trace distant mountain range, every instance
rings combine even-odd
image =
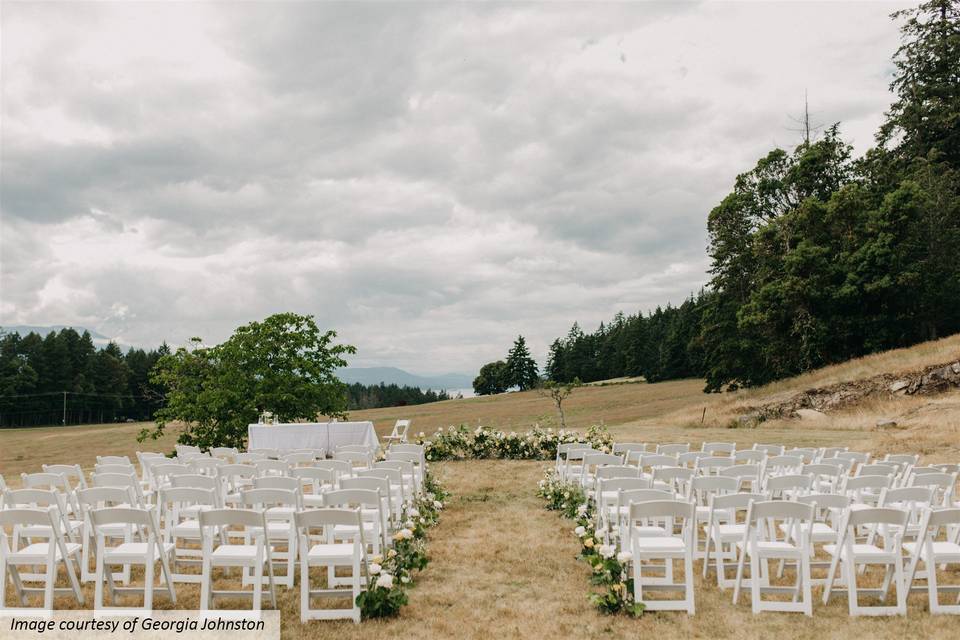
[[[104,346],[110,342],[111,338],[98,332],[81,326],[61,325],[41,326],[21,325],[0,326],[0,331],[7,333],[17,333],[24,337],[32,332],[44,337],[49,333],[59,331],[66,328],[72,328],[76,331],[81,334],[85,331],[89,332],[95,345]]]
[[[393,367],[348,367],[337,370],[337,376],[345,382],[350,383],[358,382],[367,385],[383,383],[437,390],[470,389],[472,385],[473,377],[467,374],[454,373],[432,376],[421,376]]]

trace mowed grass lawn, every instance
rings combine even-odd
[[[600,615],[588,603],[589,569],[575,557],[579,548],[570,523],[543,508],[534,491],[547,465],[541,462],[493,461],[435,462],[433,467],[453,494],[439,526],[431,531],[430,563],[409,592],[410,603],[396,620],[366,622],[357,627],[349,623],[299,623],[299,590],[279,589],[284,638],[523,638],[640,637],[755,638],[788,637],[792,640],[832,638],[947,638],[960,636],[957,618],[928,615],[925,595],[912,595],[908,618],[850,619],[842,597],[825,606],[816,601],[812,620],[797,614],[751,614],[747,595],[739,606],[731,604],[731,595],[697,576],[697,614],[651,613],[638,620]],[[843,444],[859,450],[915,449],[927,452],[930,461],[959,459],[955,423],[934,431],[910,430],[892,435],[874,430],[873,414],[822,423],[782,422],[765,424],[755,429],[728,429],[698,418],[729,399],[700,393],[702,382],[691,380],[650,385],[634,384],[579,389],[568,403],[568,424],[579,429],[602,420],[619,440],[700,442],[733,440],[744,447],[756,441],[819,446]],[[39,470],[41,463],[76,462],[91,470],[97,454],[132,454],[137,450],[173,450],[175,431],[160,441],[135,442],[141,425],[127,424],[76,427],[0,430],[0,471],[11,485],[17,486],[20,472]],[[373,419],[382,436],[399,416],[412,418],[415,433],[461,423],[522,430],[553,415],[551,403],[533,392],[352,413],[351,419]],[[178,585],[178,608],[197,608],[199,589],[194,585]],[[157,608],[170,606],[162,596],[156,596]],[[952,571],[945,578],[960,583],[960,575]],[[57,606],[71,607],[70,599],[61,598]]]

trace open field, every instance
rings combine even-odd
[[[412,634],[426,639],[503,637],[528,639],[599,636],[630,638],[652,634],[668,637],[766,638],[784,634],[795,640],[830,638],[957,638],[957,621],[949,616],[929,616],[924,595],[912,595],[906,619],[850,619],[842,597],[825,607],[815,600],[815,618],[806,619],[796,614],[751,614],[747,596],[738,607],[730,603],[731,594],[697,578],[697,615],[691,618],[679,613],[649,614],[638,620],[606,617],[595,612],[585,598],[588,587],[588,567],[575,559],[578,547],[569,522],[544,509],[534,493],[545,463],[504,461],[437,462],[435,468],[453,494],[439,526],[431,531],[431,563],[410,592],[410,602],[398,620],[353,625],[348,623],[298,623],[298,591],[280,590],[284,638],[388,638]],[[700,380],[578,388],[568,403],[568,424],[579,429],[602,420],[620,440],[700,442],[706,440],[733,441],[744,446],[756,441],[797,445],[849,445],[858,450],[920,452],[926,461],[960,461],[960,391],[933,397],[877,401],[816,421],[770,421],[750,430],[725,427],[740,404],[831,382],[902,369],[913,369],[959,356],[960,339],[956,337],[905,352],[881,354],[757,390],[727,395],[703,395]],[[90,469],[97,454],[132,454],[136,449],[169,451],[174,446],[175,432],[158,442],[137,443],[135,437],[142,425],[125,424],[76,427],[0,430],[0,472],[15,486],[20,472],[38,470],[42,462],[78,462]],[[412,418],[415,432],[428,432],[449,424],[469,423],[518,430],[553,420],[551,402],[530,392],[352,413],[350,418],[374,420],[382,436],[399,416]],[[198,588],[180,584],[178,607],[197,607]],[[878,417],[893,417],[906,428],[887,433],[873,428]],[[960,575],[952,571],[949,580],[960,583]],[[156,606],[168,606],[161,596]]]

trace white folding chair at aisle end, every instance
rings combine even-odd
[[[749,558],[752,610],[755,615],[761,611],[800,612],[812,617],[812,605],[809,534],[813,518],[814,507],[810,504],[780,500],[750,503],[746,520],[746,533],[743,540],[737,543],[739,553],[736,582],[732,602],[737,605],[744,578],[745,563]],[[761,580],[761,576],[770,574],[769,561],[792,562],[796,569],[796,584],[792,586],[769,586],[769,580]],[[793,595],[793,601],[765,600],[761,597],[765,593]],[[781,527],[767,525],[772,522],[784,524],[789,533],[783,534]],[[778,531],[782,534],[782,538],[778,537]]]
[[[264,593],[269,596],[272,607],[276,609],[276,592],[274,582],[271,548],[262,533],[266,528],[264,512],[241,509],[216,509],[201,511],[199,515],[202,540],[202,566],[200,610],[207,611],[213,607],[217,598],[252,597],[252,611],[260,612]],[[234,568],[240,567],[245,573],[248,568],[254,571],[253,590],[213,590],[213,569],[218,568]],[[251,539],[242,544],[228,544],[225,530],[230,527],[242,527]],[[264,566],[266,567],[268,590],[264,592],[263,585]]]
[[[152,509],[112,507],[91,510],[90,515],[97,541],[95,589],[95,615],[121,613],[150,616],[153,606],[155,562],[160,561],[162,584],[166,586],[170,601],[176,603],[176,597],[169,563],[174,546],[160,541],[157,522]],[[144,587],[128,586],[119,587],[114,584],[113,575],[109,567],[115,565],[144,565]],[[122,542],[116,546],[107,547],[106,542],[113,534],[112,530],[104,530],[111,525],[124,525],[143,541],[135,542]],[[118,596],[132,593],[143,593],[143,607],[117,606]],[[110,592],[111,606],[104,606],[104,584]]]
[[[690,615],[695,613],[693,574],[693,551],[694,503],[685,501],[667,500],[663,501],[638,502],[630,504],[630,520],[643,519],[666,519],[673,529],[665,536],[633,536],[631,543],[635,602],[644,604],[646,610],[684,610]],[[663,560],[672,567],[674,560],[682,560],[684,567],[684,578],[682,583],[666,583],[663,579],[646,580],[643,575],[644,561]],[[645,591],[682,591],[684,597],[680,600],[664,599],[651,599],[645,596]],[[679,526],[680,533],[676,534],[675,529]]]
[[[72,593],[81,606],[85,603],[72,559],[79,555],[80,545],[66,540],[58,524],[61,519],[54,506],[47,509],[24,509],[16,508],[0,510],[0,616],[51,615],[53,610],[54,598],[57,593]],[[15,542],[12,546],[6,531],[8,527],[15,530],[21,528],[33,528],[48,529],[50,533],[45,542],[34,542],[19,549]],[[46,569],[39,577],[44,587],[26,587],[19,571],[20,566],[35,567],[42,566]],[[16,598],[21,606],[17,608],[6,607],[6,589],[8,574],[14,587]],[[70,581],[70,588],[59,588],[55,586],[59,567],[62,563]],[[27,607],[27,597],[28,593],[43,593],[43,604],[41,609]]]
[[[408,436],[408,432],[412,421],[405,419],[399,419],[396,422],[391,433],[383,438],[388,445],[395,443],[406,443]]]
[[[316,619],[328,620],[346,618],[360,623],[360,609],[356,602],[362,588],[364,575],[370,575],[363,536],[364,529],[359,509],[344,509],[329,508],[304,511],[295,514],[300,547],[300,584],[301,593],[300,614],[301,622]],[[314,597],[342,598],[349,593],[350,607],[344,608],[316,609],[310,605]],[[326,589],[311,588],[310,567],[323,567],[327,569]],[[338,527],[357,531],[356,535],[350,542],[337,542],[333,530]],[[350,567],[351,574],[346,581],[342,575],[337,581],[333,579],[337,567]],[[320,539],[320,543],[310,544],[313,539]],[[336,587],[347,586],[349,590]]]

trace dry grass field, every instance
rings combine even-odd
[[[697,613],[693,618],[679,613],[648,614],[638,620],[599,615],[587,603],[588,568],[574,557],[579,547],[568,521],[544,509],[534,494],[545,463],[502,461],[436,463],[435,468],[453,494],[439,526],[431,531],[430,565],[420,577],[400,618],[387,622],[299,624],[298,592],[280,589],[284,638],[388,638],[411,635],[430,640],[444,638],[502,638],[629,637],[766,638],[784,635],[796,640],[831,638],[960,638],[957,619],[927,614],[925,596],[911,595],[909,616],[898,619],[849,619],[843,598],[824,606],[817,602],[812,620],[793,613],[752,616],[746,596],[738,607],[730,603],[731,594],[697,578]],[[577,390],[567,404],[568,425],[579,429],[602,420],[620,440],[689,442],[734,441],[743,445],[760,442],[823,446],[841,444],[872,452],[911,451],[922,453],[926,461],[960,461],[960,391],[933,397],[877,401],[816,421],[771,421],[752,429],[726,427],[741,404],[842,380],[853,380],[880,372],[912,369],[960,357],[960,336],[906,350],[880,354],[756,390],[725,395],[703,395],[701,381],[593,386]],[[78,462],[91,469],[97,454],[132,454],[136,449],[171,451],[176,436],[172,432],[161,441],[138,444],[134,438],[142,425],[102,425],[79,427],[0,430],[0,471],[14,487],[20,472],[38,470],[42,462]],[[551,402],[531,392],[353,413],[351,419],[372,419],[382,435],[398,417],[412,418],[415,430],[431,433],[441,426],[464,423],[518,430],[554,420]],[[198,589],[180,585],[178,608],[196,608]],[[880,432],[873,427],[879,418],[894,418],[904,429]],[[960,583],[960,575],[952,571],[948,579]],[[158,608],[168,605],[158,596]]]

